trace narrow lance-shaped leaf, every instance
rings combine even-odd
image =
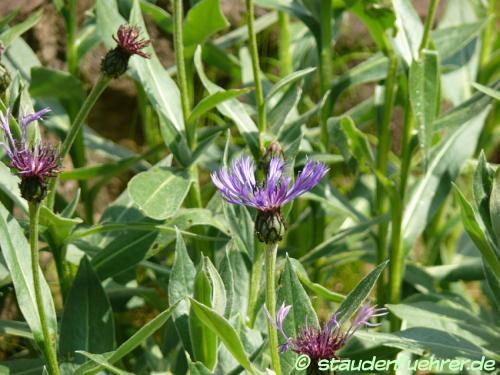
[[[433,124],[439,109],[439,96],[440,89],[439,85],[440,81],[439,64],[437,52],[428,50],[423,50],[418,60],[414,60],[410,68],[409,77],[409,90],[410,100],[416,120],[420,145],[424,155],[424,162],[426,166],[428,164],[432,140],[432,136],[434,131]]]
[[[31,255],[29,245],[20,226],[13,216],[0,204],[0,245],[7,266],[9,270],[16,293],[18,304],[22,313],[32,332],[35,340],[40,347],[44,348],[44,340],[40,322],[33,284],[33,277],[31,265]],[[40,285],[43,303],[50,337],[53,339],[53,344],[55,344],[57,335],[57,322],[54,304],[48,285],[40,269]]]
[[[78,272],[65,302],[65,306],[61,322],[60,352],[63,357],[72,362],[82,363],[86,360],[81,356],[74,357],[77,350],[95,353],[103,353],[113,350],[115,342],[113,314],[109,300],[101,284],[88,259],[84,256],[81,261]]]

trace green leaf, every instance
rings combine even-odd
[[[0,203],[0,246],[7,266],[9,270],[16,293],[17,301],[20,309],[33,334],[33,336],[40,348],[44,348],[44,340],[39,318],[39,314],[37,306],[33,284],[33,276],[31,264],[31,254],[29,245],[20,226],[4,207]],[[54,338],[54,344],[57,336],[57,321],[54,304],[48,285],[40,269],[40,285],[43,303],[50,337]]]
[[[5,164],[0,161],[0,190],[8,196],[24,213],[28,213],[28,207],[26,202],[21,196],[19,188],[20,179],[10,171],[10,169]]]
[[[408,66],[411,66],[413,60],[417,59],[423,34],[423,27],[419,17],[410,0],[393,0],[393,5],[396,16],[396,27],[398,31],[394,40],[397,50],[406,62]]]
[[[39,8],[39,10],[31,14],[28,18],[12,27],[9,28],[0,34],[0,41],[4,47],[8,47],[12,42],[15,39],[30,29],[39,22],[43,14],[43,10]]]
[[[242,253],[246,253],[252,259],[254,258],[255,250],[255,245],[254,222],[247,208],[243,206],[227,204],[228,203],[223,203],[223,211],[231,232],[231,236],[237,247]]]
[[[479,224],[483,224],[477,220],[476,215],[470,203],[465,198],[456,185],[454,188],[456,200],[460,207],[461,211],[462,221],[467,232],[476,246],[483,256],[485,260],[497,277],[500,279],[500,260],[488,240],[486,236],[486,229]]]
[[[288,75],[280,80],[275,84],[271,88],[268,93],[265,99],[265,103],[269,104],[269,102],[273,97],[275,95],[282,89],[286,86],[291,84],[314,72],[317,69],[313,67],[312,68],[308,68],[294,72]]]
[[[33,67],[31,70],[31,79],[29,87],[29,92],[33,97],[65,99],[79,103],[83,102],[85,95],[84,89],[81,81],[68,73],[43,67]]]
[[[187,121],[187,122],[191,124],[195,122],[198,118],[204,115],[204,114],[220,104],[228,100],[234,99],[253,90],[246,87],[246,89],[233,89],[225,91],[221,91],[215,92],[204,98],[199,102],[191,112]]]
[[[165,324],[172,314],[177,305],[172,305],[143,326],[132,336],[111,353],[105,354],[104,356],[109,364],[113,364],[117,362],[136,348],[146,339],[152,335]],[[79,375],[93,373],[103,368],[103,366],[99,365],[97,366],[92,363],[87,363],[81,366],[75,371],[75,375]]]
[[[318,327],[319,323],[309,297],[302,286],[292,265],[291,259],[287,256],[285,261],[285,265],[278,289],[276,311],[283,304],[292,306],[286,319],[284,320],[283,327],[288,336],[292,337],[296,337],[307,322],[312,327]],[[295,355],[291,352],[281,354],[281,365],[284,373],[289,373],[294,367]],[[279,335],[279,344],[285,343],[285,338]]]
[[[475,82],[473,82],[472,85],[474,87],[478,90],[488,95],[497,100],[500,100],[500,91],[498,90],[492,89],[491,87],[485,86]]]
[[[440,99],[439,95],[440,91],[440,77],[438,56],[435,51],[423,50],[418,60],[414,60],[410,66],[409,77],[409,92],[410,100],[416,120],[416,124],[418,131],[420,146],[423,151],[425,165],[427,165],[429,160],[430,150],[432,145],[433,125],[439,110]]]
[[[177,212],[188,192],[191,182],[185,173],[176,173],[169,169],[156,167],[148,171],[137,175],[129,182],[128,187],[129,194],[132,200],[146,216],[159,220],[163,220],[173,216]]]
[[[118,230],[101,234],[97,233],[84,241],[79,242],[78,246],[90,254],[95,255],[92,259],[92,266],[102,280],[119,273],[135,265],[141,261],[155,241],[158,236],[158,231],[135,231],[127,230],[127,225],[132,223],[151,224],[160,224],[144,216],[135,206],[129,197],[127,189],[113,202],[106,209],[101,218],[100,225],[114,224],[119,223],[123,225],[122,230]]]
[[[24,322],[11,320],[0,320],[0,334],[21,337],[33,340],[33,336],[31,332],[28,324]]]
[[[181,104],[180,93],[177,86],[167,73],[161,64],[151,45],[146,52],[150,53],[150,58],[146,59],[138,57],[136,59],[132,58],[130,62],[133,77],[141,83],[153,107],[159,114],[162,127],[162,131],[167,144],[171,149],[177,159],[184,165],[188,165],[191,157],[190,152],[185,139],[185,127],[181,109]],[[150,39],[141,13],[140,5],[138,0],[134,0],[129,22],[132,24],[140,26],[142,31],[142,36],[147,39]]]
[[[356,286],[346,297],[338,309],[337,320],[341,325],[350,319],[354,313],[369,296],[377,281],[387,265],[389,261],[388,260],[380,264],[359,282]]]
[[[195,360],[200,361],[212,371],[215,366],[217,358],[217,336],[211,329],[206,326],[198,315],[191,312],[189,315],[189,328],[193,352]],[[212,295],[213,291],[211,283],[208,276],[207,261],[208,258],[202,257],[201,266],[194,280],[194,289],[193,298],[202,304],[209,307],[213,307]],[[190,309],[193,310],[192,304]]]
[[[451,188],[451,181],[456,178],[463,163],[473,154],[480,133],[489,108],[486,108],[476,117],[462,125],[453,132],[442,139],[441,143],[437,146],[432,159],[424,176],[418,182],[406,206],[403,217],[403,239],[406,250],[411,248],[448,194]]]
[[[184,46],[195,46],[203,43],[208,38],[217,32],[229,26],[229,23],[226,19],[221,9],[219,0],[201,0],[194,5],[189,11],[184,21],[183,32],[184,30]]]
[[[113,374],[122,375],[133,375],[132,373],[124,371],[114,366],[107,361],[105,356],[97,354],[88,353],[88,352],[82,350],[78,350],[77,353],[82,355],[82,356],[86,357],[108,371]]]
[[[189,324],[188,320],[190,307],[187,298],[193,296],[194,288],[194,280],[196,273],[195,267],[187,252],[185,244],[179,231],[177,229],[176,236],[175,256],[168,285],[168,298],[171,305],[177,303],[177,308],[174,310],[173,317],[176,328],[186,350],[191,351],[191,344],[189,332]]]
[[[66,300],[61,322],[60,344],[59,353],[64,358],[72,362],[81,363],[85,361],[83,357],[74,355],[76,351],[86,351],[94,353],[102,353],[113,350],[115,346],[115,337],[113,314],[109,300],[101,284],[101,283],[86,256],[81,259],[79,268]]]
[[[245,110],[242,104],[237,99],[230,99],[217,105],[217,108],[221,114],[231,119],[236,125],[240,133],[243,137],[255,157],[259,156],[259,151],[258,130],[255,124]],[[204,86],[210,94],[224,91],[223,89],[209,80],[204,71],[201,59],[201,49],[199,46],[195,54],[195,65],[198,75]]]
[[[490,209],[490,198],[492,190],[494,175],[494,169],[488,165],[484,152],[482,150],[478,159],[478,164],[474,173],[473,186],[473,194],[475,207],[484,225],[488,231],[488,233],[492,240],[495,238],[491,222]]]
[[[500,249],[500,168],[497,168],[493,182],[492,189],[490,197],[490,204],[489,208],[491,219],[492,228],[496,238],[496,244],[498,249]]]
[[[237,333],[228,321],[223,317],[219,315],[212,309],[200,303],[193,299],[190,299],[192,310],[204,324],[216,334],[222,341],[234,357],[250,374],[255,375],[256,371],[247,356],[243,347],[243,345]]]
[[[47,227],[47,233],[53,243],[51,244],[58,248],[62,247],[64,242],[68,236],[72,233],[74,229],[78,224],[82,223],[82,219],[78,218],[67,218],[60,215],[56,214],[51,210],[44,206],[40,209],[40,224]]]
[[[349,149],[351,150],[354,156],[358,161],[362,167],[366,162],[370,166],[374,165],[373,157],[368,139],[366,135],[357,128],[354,122],[351,117],[347,116],[340,119],[340,125],[346,137]]]

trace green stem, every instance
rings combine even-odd
[[[321,42],[319,50],[320,51],[319,62],[320,86],[321,96],[322,98],[330,88],[332,77],[332,64],[333,60],[332,47],[332,0],[321,0],[321,17],[320,21],[321,33]],[[329,147],[329,136],[327,126],[327,119],[330,113],[322,113],[320,121],[321,131],[321,140],[324,150],[327,151]]]
[[[260,68],[256,35],[254,24],[255,20],[253,0],[246,0],[246,6],[248,21],[247,21],[249,44],[255,88],[257,109],[258,113],[258,128],[261,135],[261,147],[262,145],[262,135],[266,129],[266,117],[264,105],[264,99],[261,79],[260,76]]]
[[[42,276],[40,275],[38,243],[39,216],[40,210],[40,203],[29,202],[30,240],[32,273],[33,275],[33,284],[38,312],[44,340],[44,350],[48,367],[52,375],[60,375],[55,348],[55,338],[50,336],[45,312],[45,308],[42,297],[40,280]]]
[[[173,35],[177,75],[177,81],[179,86],[181,98],[181,103],[184,120],[188,119],[190,112],[190,108],[187,78],[184,54],[183,29],[183,0],[173,0]],[[189,145],[193,147],[195,143],[195,134],[194,129],[189,129],[188,127],[186,136],[187,136]]]
[[[104,90],[107,86],[111,78],[101,74],[79,111],[75,118],[61,147],[60,155],[62,160],[67,156],[83,124],[89,113]],[[49,182],[49,191],[46,203],[48,208],[53,209],[55,200],[57,177]]]
[[[486,26],[483,32],[481,43],[481,47],[479,59],[479,74],[478,81],[483,84],[487,82],[485,82],[485,67],[490,57],[496,29],[496,12],[497,0],[489,0],[487,13],[487,17],[488,21]]]
[[[429,5],[427,16],[425,22],[423,34],[421,43],[419,49],[419,51],[421,51],[426,48],[427,48],[429,42],[430,36],[430,32],[432,28],[439,0],[431,0],[431,1]]]
[[[257,314],[257,306],[258,292],[261,287],[262,265],[263,257],[264,253],[260,247],[258,247],[255,261],[253,265],[252,271],[250,288],[249,295],[248,311],[249,317],[249,322],[248,324],[249,328],[253,328],[254,326]]]
[[[397,75],[398,61],[396,56],[389,41],[387,39],[385,45],[389,63],[387,77],[385,82],[384,103],[381,122],[378,129],[378,140],[376,164],[378,171],[385,175],[387,172],[391,138],[391,121],[394,107],[395,87]],[[377,244],[377,265],[385,260],[387,255],[386,249],[387,243],[388,224],[384,222],[379,225]],[[378,215],[384,215],[388,205],[385,189],[381,182],[377,182],[376,191],[376,210]],[[384,277],[378,279],[377,290],[377,301],[379,305],[385,304],[385,292]]]
[[[286,76],[290,74],[293,70],[292,57],[290,51],[290,46],[289,15],[281,10],[278,14],[279,38],[278,48],[280,67],[280,71],[282,76]]]
[[[278,243],[270,244],[265,246],[265,254],[266,286],[266,306],[271,317],[276,318],[276,300],[275,281],[276,263]],[[276,375],[281,375],[280,358],[278,349],[278,337],[276,329],[271,322],[268,322],[268,327],[270,351],[272,363],[272,367]]]

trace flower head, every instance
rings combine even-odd
[[[266,179],[262,184],[258,184],[255,178],[255,166],[253,160],[246,155],[233,162],[230,168],[224,167],[218,171],[212,172],[211,177],[213,182],[227,202],[252,207],[258,210],[256,229],[257,235],[262,242],[276,242],[281,240],[281,234],[284,228],[284,221],[281,215],[281,207],[308,191],[318,184],[322,177],[327,173],[328,169],[323,163],[311,160],[307,161],[303,169],[298,175],[295,182],[291,185],[291,178],[285,175],[286,164],[282,158],[277,156],[270,158]]]
[[[286,340],[280,347],[280,352],[291,350],[298,354],[306,354],[315,363],[322,359],[332,359],[337,358],[337,351],[343,347],[356,331],[363,327],[375,327],[380,325],[380,323],[371,323],[370,319],[377,317],[384,316],[388,313],[386,308],[376,308],[367,303],[360,309],[347,330],[342,330],[337,318],[339,312],[334,313],[330,320],[324,323],[322,327],[311,327],[307,322],[307,320],[297,336],[293,338],[288,337],[285,332],[283,326],[283,322],[290,310],[291,306],[286,306],[283,304],[277,313],[277,318],[275,322],[266,309],[266,313],[271,322],[280,332]]]
[[[127,70],[129,58],[133,55],[137,55],[148,59],[150,56],[142,50],[152,42],[146,39],[140,39],[140,29],[138,26],[126,25],[121,25],[118,30],[116,37],[113,34],[113,38],[118,45],[107,53],[101,64],[101,70],[107,75],[115,78],[123,74]]]
[[[21,119],[21,140],[14,139],[9,124],[11,112],[10,107],[4,116],[2,115],[0,119],[0,128],[3,133],[3,140],[0,144],[2,145],[10,160],[10,167],[16,170],[16,172],[21,179],[20,188],[22,196],[29,201],[40,201],[45,197],[46,193],[48,179],[56,176],[60,168],[60,159],[58,150],[50,144],[35,143],[34,145],[30,145],[27,139],[27,128],[30,123],[41,119],[50,110],[46,108],[36,113],[23,115]]]

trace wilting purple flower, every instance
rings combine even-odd
[[[0,143],[2,145],[10,160],[10,167],[14,169],[21,179],[21,193],[24,198],[30,201],[41,201],[44,197],[46,193],[47,182],[49,178],[55,177],[60,168],[60,159],[58,150],[50,144],[37,143],[30,145],[27,139],[27,128],[30,123],[42,119],[45,114],[50,111],[47,107],[35,113],[23,115],[21,119],[21,139],[14,139],[9,124],[12,109],[8,108],[5,116],[1,115],[0,128],[3,132],[3,142]]]
[[[141,39],[140,36],[140,29],[138,26],[126,25],[121,25],[118,30],[116,37],[113,34],[113,38],[117,44],[116,47],[108,52],[102,61],[101,66],[102,73],[115,78],[125,73],[128,67],[128,61],[132,55],[137,55],[148,59],[150,56],[142,50],[150,44],[151,40]]]
[[[376,327],[382,323],[371,323],[370,319],[377,317],[384,316],[388,313],[386,308],[378,308],[366,304],[360,309],[347,330],[342,330],[337,318],[338,312],[334,313],[330,320],[324,323],[322,327],[318,328],[309,326],[307,320],[297,336],[293,338],[288,337],[285,332],[283,326],[283,322],[291,307],[283,304],[277,313],[277,318],[274,322],[266,308],[265,309],[267,315],[271,322],[281,333],[285,337],[286,342],[280,346],[280,351],[284,352],[290,349],[298,354],[306,354],[315,363],[322,359],[329,359],[338,358],[336,354],[354,334],[358,330],[363,327]]]
[[[121,25],[117,32],[117,37],[113,36],[113,38],[117,44],[117,47],[123,52],[131,56],[135,54],[140,56],[144,58],[149,58],[149,54],[142,51],[142,49],[148,46],[151,42],[150,40],[140,39],[140,28],[137,26],[125,25]]]
[[[267,176],[264,183],[258,184],[255,178],[255,166],[253,160],[246,155],[232,162],[231,168],[224,167],[217,171],[212,172],[211,177],[213,182],[227,202],[256,208],[259,212],[256,223],[256,231],[260,240],[267,243],[280,241],[284,227],[284,221],[281,215],[281,207],[308,191],[318,184],[321,179],[329,170],[323,163],[311,160],[307,161],[303,169],[298,175],[295,182],[291,185],[291,178],[284,175],[286,164],[282,158],[276,156],[271,159],[268,168]]]

